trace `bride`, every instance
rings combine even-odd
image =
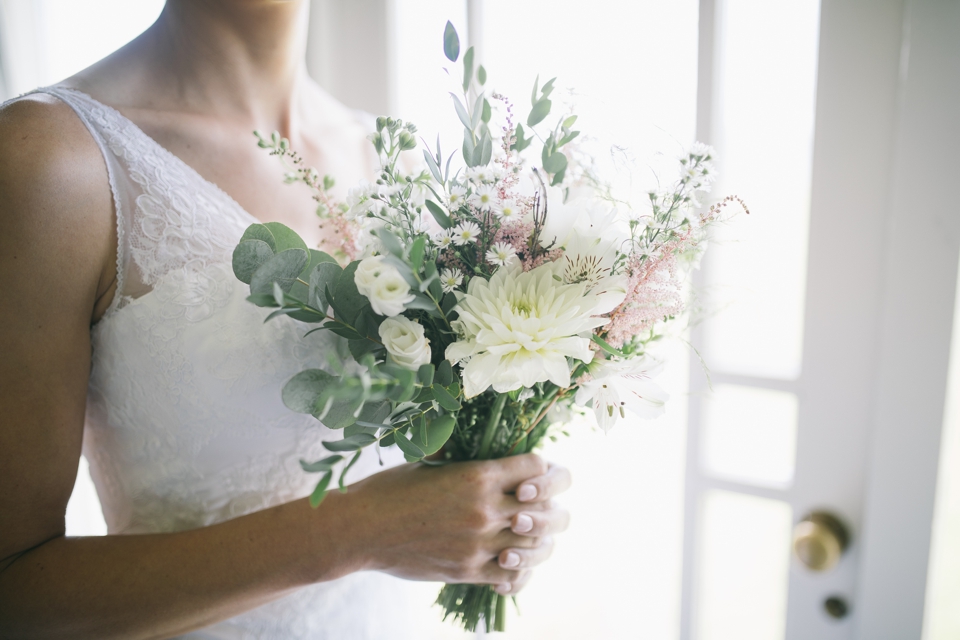
[[[322,456],[319,441],[332,435],[312,419],[286,410],[279,399],[282,382],[308,366],[326,366],[328,352],[342,347],[332,338],[291,339],[304,333],[293,321],[262,323],[264,311],[245,302],[245,290],[231,274],[231,251],[246,226],[258,220],[283,221],[315,245],[322,240],[308,193],[282,185],[281,168],[253,144],[252,130],[281,131],[312,165],[350,185],[376,170],[361,119],[320,90],[304,72],[306,0],[169,0],[159,20],[134,42],[70,79],[5,104],[0,111],[0,401],[0,636],[7,638],[407,638],[405,579],[493,584],[502,593],[514,594],[552,550],[551,536],[566,528],[568,516],[550,500],[569,486],[569,473],[532,455],[436,467],[360,458],[348,493],[332,492],[317,511],[305,499],[316,479],[300,470],[298,461]],[[82,449],[89,459],[111,536],[66,539],[64,516]]]

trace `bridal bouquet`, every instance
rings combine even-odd
[[[610,199],[587,163],[577,161],[575,114],[552,114],[554,80],[533,87],[530,110],[522,123],[516,121],[515,105],[499,94],[486,91],[486,69],[474,66],[472,48],[462,56],[462,95],[451,100],[464,129],[462,148],[445,157],[439,146],[423,150],[423,170],[407,171],[400,155],[419,146],[414,124],[381,116],[370,139],[382,162],[376,182],[353,187],[344,203],[329,196],[333,181],[306,166],[284,138],[258,134],[259,144],[288,164],[287,182],[303,182],[314,191],[323,225],[331,230],[325,252],[307,247],[298,234],[278,223],[254,224],[247,229],[233,255],[234,274],[251,288],[250,302],[275,309],[266,319],[283,315],[317,326],[310,331],[329,331],[345,339],[354,362],[330,364],[336,374],[314,368],[295,375],[282,389],[283,401],[291,410],[311,414],[329,428],[343,430],[343,438],[323,443],[331,456],[301,463],[305,472],[321,474],[310,503],[318,506],[338,473],[341,491],[346,473],[367,448],[397,446],[409,460],[441,465],[444,461],[497,458],[532,451],[548,433],[561,408],[591,414],[605,431],[630,412],[648,419],[661,414],[667,396],[652,380],[659,365],[648,349],[684,310],[684,275],[703,249],[704,230],[730,198],[698,214],[698,195],[708,190],[713,174],[710,149],[698,144],[679,159],[679,175],[668,189],[651,193],[640,214]],[[506,598],[487,586],[452,584],[443,587],[437,602],[470,632],[483,620],[487,629],[504,630]],[[459,38],[449,22],[444,35],[444,52],[451,63],[459,60]]]

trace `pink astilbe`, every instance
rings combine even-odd
[[[629,278],[625,300],[611,314],[611,321],[606,327],[605,341],[618,348],[635,336],[650,329],[658,322],[668,317],[677,315],[682,311],[684,303],[678,278],[679,272],[676,252],[681,249],[684,241],[673,241],[663,246],[662,252],[652,256],[633,255],[628,259],[625,271]]]
[[[357,239],[359,229],[356,224],[338,213],[328,218],[323,218],[319,228],[325,232],[319,244],[319,248],[335,256],[341,255],[345,256],[348,262],[354,261],[359,253]],[[326,229],[332,229],[332,235],[327,235]]]

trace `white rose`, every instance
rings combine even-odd
[[[359,292],[369,299],[372,308],[377,314],[390,317],[398,315],[404,310],[404,306],[414,300],[415,296],[411,293],[408,285],[396,268],[385,262],[382,256],[375,256],[362,259],[355,273],[354,280]]]
[[[379,334],[388,352],[391,361],[404,368],[415,371],[423,364],[428,364],[431,360],[431,352],[429,340],[425,337],[423,326],[403,316],[396,316],[383,321],[379,328]]]

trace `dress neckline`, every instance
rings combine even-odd
[[[152,137],[144,132],[138,125],[115,108],[100,101],[79,89],[60,84],[51,87],[55,90],[67,91],[81,96],[98,106],[117,118],[135,133],[157,149],[163,157],[176,165],[189,175],[197,179],[218,194],[231,206],[251,223],[263,224],[263,222],[250,213],[229,194],[216,183],[206,178],[192,166],[162,145]]]

